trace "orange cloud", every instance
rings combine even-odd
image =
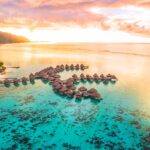
[[[89,2],[94,2],[94,0],[73,0],[75,1],[69,0],[25,0],[21,2],[22,4],[30,6],[34,6],[49,5],[61,5],[72,4],[76,4],[82,3],[86,2],[84,3]]]
[[[15,25],[20,27],[23,26],[28,26],[29,28],[44,27],[51,27],[57,25],[62,25],[66,26],[71,25],[71,26],[76,25],[83,27],[90,26],[88,25],[93,25],[101,28],[104,30],[105,30],[109,29],[109,25],[107,23],[107,17],[103,15],[95,14],[91,13],[88,11],[83,9],[77,8],[75,10],[71,8],[63,8],[63,7],[58,9],[58,8],[49,7],[35,8],[26,8],[19,6],[15,7],[12,7],[8,9],[9,8],[1,10],[2,16],[0,16],[0,25],[4,26],[4,25],[8,26]]]
[[[148,0],[140,0],[142,1],[138,0],[104,0],[102,1],[98,1],[94,4],[105,7],[115,7],[128,6],[132,6],[130,5],[134,6],[145,7],[150,7],[150,1]]]
[[[138,35],[143,36],[149,36],[150,34],[149,30],[150,28],[147,24],[149,15],[149,9],[145,8],[150,6],[149,0],[141,0],[143,1],[135,0],[78,0],[23,0],[0,0],[0,27],[16,27],[18,28],[27,27],[31,29],[43,27],[49,27],[51,28],[59,26],[72,26],[70,27],[79,26],[85,28],[88,26],[93,26],[99,28],[103,30],[119,30]],[[88,10],[95,7],[102,8],[99,13],[94,13]],[[126,6],[135,6],[136,8],[135,10],[129,9],[123,9],[128,7]],[[142,26],[136,23],[139,19],[142,23]],[[140,8],[143,7],[142,10],[138,11],[138,8]],[[133,14],[134,19],[130,18]],[[141,14],[144,12],[144,18]],[[119,21],[115,21],[117,20],[122,19]],[[111,12],[107,14],[106,12]],[[116,17],[117,19],[113,19]],[[132,14],[131,16],[130,11]],[[140,16],[139,17],[134,16]]]
[[[150,28],[149,27],[147,28],[143,26],[138,25],[138,23],[137,22],[133,23],[130,23],[119,21],[117,25],[117,29],[119,29],[119,30],[127,32],[131,34],[140,35],[146,37],[150,37]]]
[[[146,7],[150,7],[150,1],[148,0],[141,0],[143,1],[137,0],[21,0],[23,1],[19,1],[18,4],[24,6],[36,7],[45,6],[55,6],[59,7],[61,6],[68,7],[72,7],[76,8],[78,7],[82,8],[87,7],[93,7],[97,6],[106,7],[114,7],[127,6],[131,5],[136,6]]]

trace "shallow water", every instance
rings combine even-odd
[[[150,149],[150,84],[150,73],[149,69],[150,63],[150,44],[36,44],[32,44],[16,44],[0,45],[0,60],[5,62],[6,66],[20,66],[20,69],[8,69],[6,75],[8,77],[17,77],[28,76],[31,72],[35,72],[46,67],[51,65],[54,66],[58,64],[71,64],[82,63],[89,65],[89,69],[83,72],[86,73],[92,74],[96,72],[100,74],[103,73],[105,74],[110,73],[115,74],[119,80],[116,84],[107,84],[84,83],[87,88],[95,87],[101,94],[103,98],[102,102],[96,103],[90,99],[79,101],[59,96],[52,91],[51,85],[44,83],[40,80],[36,80],[34,84],[28,83],[26,86],[21,84],[17,87],[13,85],[9,87],[0,84],[0,149],[35,149],[42,148],[40,149],[73,150],[91,150],[100,149],[105,150],[132,149],[141,150],[145,148]],[[74,72],[69,71],[61,73],[61,77],[64,79],[69,77],[74,73],[80,74],[82,71]],[[83,83],[81,83],[75,86],[80,87]]]

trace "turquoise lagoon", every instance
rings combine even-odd
[[[0,149],[21,149],[25,150],[30,149],[36,150],[40,149],[45,150],[49,149],[56,150],[93,150],[97,149],[104,150],[142,150],[150,149],[150,78],[150,72],[149,68],[150,64],[150,44],[86,44],[80,43],[76,44],[72,43],[68,44],[26,43],[28,44],[16,44],[0,45],[0,60],[5,62],[6,66],[20,66],[20,69],[7,69],[6,74],[0,77],[0,78],[9,77],[17,77],[28,76],[31,72],[35,72],[49,66],[54,66],[58,64],[71,64],[82,63],[89,65],[89,69],[83,72],[85,73],[92,74],[96,72],[100,74],[103,73],[105,74],[110,73],[114,74],[118,77],[119,81],[114,84],[79,83],[75,86],[79,87],[84,84],[88,88],[94,87],[101,93],[103,100],[98,103],[95,102],[90,99],[78,101],[78,100],[62,97],[53,92],[51,85],[40,80],[36,80],[34,84],[29,83],[26,85],[21,84],[18,86],[13,85],[7,86],[0,84]],[[74,73],[80,74],[82,71],[68,71],[60,74],[63,79],[70,77]]]

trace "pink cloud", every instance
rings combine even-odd
[[[143,1],[136,0],[132,1],[134,0],[21,0],[23,1],[19,1],[18,4],[22,6],[34,7],[47,6],[54,6],[61,7],[59,6],[68,7],[75,7],[73,8],[81,7],[79,8],[90,7],[100,6],[103,7],[114,7],[127,6],[131,5],[145,7],[150,7],[150,1],[148,0],[141,0]]]
[[[143,26],[138,25],[138,23],[136,22],[132,23],[128,23],[121,21],[119,21],[117,25],[118,30],[124,31],[130,33],[131,34],[140,35],[146,37],[150,37],[150,28],[147,28]]]
[[[7,26],[10,25],[15,24],[18,26],[28,26],[32,28],[35,27],[50,27],[54,25],[60,24],[68,26],[69,25],[77,25],[83,27],[85,27],[89,25],[93,25],[93,24],[105,30],[109,29],[109,25],[105,22],[107,22],[107,17],[103,15],[94,14],[84,9],[77,8],[73,9],[69,7],[67,8],[61,7],[59,8],[47,6],[35,8],[29,8],[21,6],[13,7],[8,6],[10,7],[1,9],[2,11],[1,10],[2,16],[0,13],[0,24],[2,25],[6,24]]]
[[[138,7],[148,7],[150,6],[150,2],[147,0],[140,1],[138,0],[86,0],[32,0],[9,0],[3,1],[5,0],[0,0],[0,26],[3,27],[22,27],[35,28],[42,27],[65,26],[79,26],[84,28],[88,26],[95,26],[103,30],[109,30],[113,29],[113,27],[114,23],[117,27],[117,30],[119,30],[134,34],[137,34],[141,36],[149,36],[150,34],[150,29],[145,26],[141,26],[134,22],[128,23],[127,24],[126,20],[121,19],[123,20],[117,21],[110,18],[113,16],[109,16],[99,13],[100,14],[95,14],[87,10],[91,9],[89,8],[100,7],[98,8],[104,7],[108,9],[108,12],[111,7],[115,8],[116,7],[118,8],[124,6],[130,6],[132,5]]]

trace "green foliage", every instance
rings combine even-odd
[[[4,72],[6,69],[6,67],[2,65],[4,65],[4,63],[2,62],[0,62],[0,73]]]
[[[4,66],[2,66],[2,70],[6,70],[6,67]]]
[[[4,65],[4,63],[0,61],[0,67]]]

